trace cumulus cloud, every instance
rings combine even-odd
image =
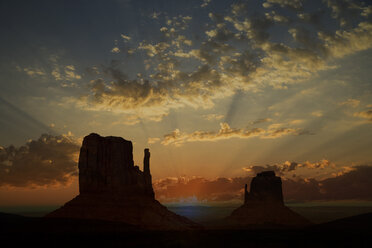
[[[372,192],[368,189],[372,188],[372,182],[370,179],[372,176],[372,166],[355,166],[346,172],[335,176],[320,180],[312,178],[302,178],[300,177],[296,179],[282,178],[283,186],[283,195],[285,200],[372,200]],[[244,184],[250,185],[253,176],[242,177],[226,178],[209,179],[198,177],[193,177],[165,178],[154,181],[154,188],[157,199],[163,202],[178,202],[180,199],[194,197],[199,201],[220,202],[229,201],[242,202],[243,198]],[[296,163],[290,163],[284,167],[288,170],[293,170],[300,164]],[[318,162],[315,166],[322,166],[323,162]],[[268,165],[266,170],[272,168]]]
[[[0,147],[0,187],[35,187],[42,186],[65,185],[69,184],[74,177],[77,176],[77,166],[78,152],[80,146],[72,136],[62,135],[55,136],[48,134],[44,134],[38,139],[27,142],[24,146],[18,147],[11,146],[5,147]]]
[[[310,134],[304,130],[297,128],[269,127],[268,129],[256,128],[247,129],[243,128],[231,128],[228,123],[222,122],[220,124],[220,129],[217,131],[195,131],[191,133],[186,133],[182,132],[178,129],[176,129],[170,133],[164,135],[161,144],[166,145],[172,145],[179,146],[185,143],[191,142],[204,141],[214,141],[234,138],[247,139],[245,138],[259,137],[265,139],[270,139],[279,138],[283,136],[290,135],[297,135]]]
[[[263,13],[249,14],[250,3],[232,4],[230,9],[220,15],[212,12],[208,14],[210,20],[195,40],[187,30],[194,19],[190,16],[177,15],[173,17],[165,16],[163,24],[159,31],[159,39],[141,41],[137,44],[131,42],[125,50],[132,56],[142,59],[145,72],[139,77],[130,77],[118,63],[112,63],[104,68],[102,77],[91,81],[88,86],[89,91],[75,101],[79,106],[92,110],[107,110],[139,115],[144,119],[160,119],[174,109],[190,106],[196,108],[211,109],[217,100],[231,96],[238,92],[254,90],[268,86],[285,90],[289,84],[304,82],[314,76],[320,71],[334,68],[333,60],[372,47],[372,25],[369,19],[370,7],[353,1],[323,1],[321,10],[307,10],[301,0],[268,0],[263,3],[265,8]],[[280,28],[288,32],[282,32],[286,42],[279,42],[270,30]],[[299,13],[290,17],[280,15],[280,8],[291,8]],[[332,28],[324,24],[333,18],[340,23]],[[126,41],[137,40],[126,35],[120,35]],[[288,130],[281,130],[277,134],[288,132]],[[205,0],[202,5],[209,3]]]

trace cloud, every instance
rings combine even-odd
[[[269,129],[266,135],[261,137],[262,138],[270,139],[277,138],[291,134],[298,135],[304,134],[301,130],[293,128],[280,128],[276,129]]]
[[[329,178],[321,181],[321,186],[323,194],[325,194],[327,198],[340,199],[372,199],[372,193],[369,189],[371,188],[372,184],[370,179],[372,174],[372,167],[365,165],[361,165],[359,166],[354,166],[350,171],[343,174],[339,176]]]
[[[160,12],[153,11],[155,12],[151,13],[150,18],[153,19],[158,19],[159,17],[162,13]]]
[[[362,14],[361,15],[365,17],[367,17],[372,14],[372,6],[366,6],[368,7],[364,7],[363,10]]]
[[[351,25],[354,20],[360,15],[364,16],[367,15],[368,17],[368,7],[363,7],[363,2],[344,0],[328,0],[327,3],[328,7],[331,9],[333,18],[339,21],[340,26],[343,27]]]
[[[248,138],[256,136],[265,131],[262,129],[256,128],[249,130],[239,129],[235,129],[231,128],[227,123],[220,123],[220,129],[218,132],[210,131],[196,131],[189,134],[185,133],[181,133],[179,129],[177,129],[170,133],[165,135],[160,144],[167,145],[172,144],[178,146],[184,143],[190,142],[203,141],[213,141],[234,138],[232,137],[241,138]]]
[[[42,68],[38,68],[26,67],[28,68],[23,68],[23,71],[29,76],[31,77],[40,76],[45,76],[46,74],[46,73]],[[22,68],[21,68],[18,66],[16,67],[18,71],[22,71]]]
[[[199,68],[194,72],[190,74],[185,74],[173,68],[172,61],[158,65],[158,72],[152,75],[153,79],[159,81],[155,83],[142,78],[131,80],[120,70],[113,65],[104,69],[105,76],[112,80],[106,80],[103,78],[93,80],[89,83],[90,93],[76,100],[76,103],[81,107],[92,110],[107,110],[130,114],[138,114],[141,118],[152,119],[159,117],[166,116],[171,108],[178,108],[184,106],[190,106],[196,108],[209,108],[214,105],[210,98],[212,93],[221,88],[219,76],[217,72],[206,65]],[[149,56],[160,56],[164,47],[160,46],[144,45],[140,48],[146,50]],[[226,89],[223,94],[228,94],[232,90]],[[176,82],[184,82],[184,87]]]
[[[354,113],[354,116],[366,119],[368,119],[368,121],[372,121],[372,109],[370,109],[368,110]]]
[[[291,120],[289,123],[292,125],[296,125],[300,124],[304,122],[304,120],[300,119],[293,119],[295,120]]]
[[[211,0],[203,0],[203,2],[200,6],[203,8],[208,6],[210,4]]]
[[[251,175],[253,176],[260,172],[270,170],[274,171],[280,176],[285,176],[286,173],[295,171],[296,170],[300,168],[311,169],[323,169],[331,167],[331,168],[335,168],[336,165],[328,160],[324,159],[318,162],[312,162],[306,161],[302,163],[286,161],[284,163],[280,164],[269,165],[263,166],[250,166],[242,168],[243,170],[247,172]]]
[[[58,62],[59,58],[60,57],[56,56],[53,57],[48,60],[51,62],[50,68],[51,67],[50,71],[51,69],[50,75],[57,81],[61,81],[61,86],[66,87],[76,86],[76,84],[72,82],[82,79],[82,76],[76,72],[76,69],[74,65],[62,65]]]
[[[278,5],[281,7],[287,7],[293,9],[298,10],[302,9],[302,4],[303,0],[265,0],[267,1],[263,3],[263,7],[268,8],[272,7],[274,5]]]
[[[180,177],[178,178],[166,178],[154,181],[153,185],[156,196],[156,198],[163,202],[167,202],[178,201],[183,198],[187,198],[196,197],[198,201],[222,201],[240,199],[242,190],[248,178],[219,178],[211,180],[199,177],[193,177],[189,178],[185,177]]]
[[[372,166],[354,166],[345,173],[321,180],[310,178],[297,178],[296,180],[287,178],[282,178],[283,186],[283,195],[285,200],[372,200],[372,193],[370,190],[372,183],[370,179],[372,176]],[[157,199],[163,202],[177,202],[182,199],[194,197],[197,201],[218,202],[230,201],[239,202],[243,201],[244,184],[250,185],[252,176],[241,177],[208,179],[200,177],[193,177],[165,178],[154,181],[154,188]],[[294,163],[290,163],[285,166],[285,170],[294,170],[300,164]],[[275,167],[266,166],[266,169],[275,169]],[[321,166],[325,162],[320,162],[315,166]]]
[[[334,57],[338,58],[343,57],[346,55],[370,48],[372,43],[372,23],[368,22],[360,22],[358,26],[349,30],[343,30],[337,31],[334,35],[330,35],[326,33],[321,32],[318,34],[320,39],[325,43],[324,46],[327,52]]]
[[[356,99],[349,99],[347,100],[338,104],[341,106],[349,106],[355,108],[360,104],[360,101]]]
[[[27,142],[24,146],[18,147],[11,146],[5,147],[0,147],[0,187],[35,187],[42,186],[65,185],[69,184],[73,178],[77,177],[77,157],[80,146],[72,136],[62,135],[55,136],[48,134],[44,134],[38,139]]]
[[[123,42],[127,42],[131,40],[131,37],[127,35],[121,34],[121,38],[125,41]]]
[[[228,123],[222,122],[220,124],[220,129],[217,131],[195,131],[191,133],[184,133],[177,129],[176,129],[170,133],[164,135],[161,144],[166,145],[172,145],[179,146],[185,143],[191,142],[204,141],[213,141],[229,139],[234,138],[247,139],[245,138],[259,137],[263,139],[270,139],[279,138],[283,136],[290,135],[299,135],[310,134],[299,128],[284,128],[270,127],[267,129],[257,128],[247,129],[241,128],[237,129],[235,128],[231,128]]]
[[[121,50],[117,47],[113,47],[115,48],[112,48],[111,52],[114,53],[119,53],[120,51]]]
[[[148,144],[152,144],[156,143],[160,141],[160,138],[148,138]]]
[[[75,67],[72,65],[68,65],[66,66],[65,66],[64,70],[65,76],[65,80],[69,80],[70,81],[76,79],[81,79],[81,76],[75,72]]]
[[[23,68],[17,64],[16,69],[21,72],[25,72],[25,73],[32,78],[36,78],[41,79],[44,81],[54,81],[58,82],[61,87],[78,87],[77,81],[82,79],[82,75],[79,73],[74,65],[60,62],[61,58],[57,54],[47,55],[47,58],[43,58],[41,65],[37,66]]]
[[[320,111],[314,111],[310,114],[317,117],[322,117],[323,115],[323,111],[319,110]]]
[[[225,115],[213,114],[206,114],[208,115],[203,115],[203,118],[210,121],[213,120],[220,120],[225,117],[223,116]]]
[[[211,109],[218,100],[249,91],[257,91],[269,87],[285,90],[289,85],[304,82],[317,75],[318,72],[335,68],[334,60],[372,47],[372,25],[368,19],[370,7],[351,1],[323,1],[319,11],[307,9],[301,0],[268,0],[263,3],[264,13],[249,14],[250,3],[233,4],[224,14],[208,13],[209,20],[196,39],[190,35],[189,26],[194,20],[191,16],[178,15],[173,17],[165,16],[158,36],[154,36],[153,40],[143,40],[135,44],[136,37],[121,35],[124,40],[132,40],[126,49],[130,53],[126,59],[142,60],[144,69],[140,77],[128,75],[137,73],[128,72],[115,61],[103,68],[104,74],[89,83],[87,89],[80,98],[74,100],[77,106],[92,110],[104,110],[138,115],[145,120],[158,119],[169,114],[170,110],[187,107]],[[287,8],[301,12],[289,17],[280,15],[280,8]],[[234,101],[229,111],[225,116],[230,124],[235,108]],[[288,32],[281,32],[282,36],[280,43],[272,30],[279,28]],[[340,24],[331,27],[326,25],[332,19],[338,20]],[[284,133],[289,130],[280,130],[277,134]],[[57,71],[55,76],[63,77]],[[202,5],[210,2],[205,0]],[[332,16],[327,15],[331,11]]]
[[[291,200],[368,200],[372,200],[372,194],[369,189],[372,187],[372,183],[370,179],[372,175],[372,166],[362,165],[352,167],[349,171],[340,175],[321,180],[317,180],[312,178],[302,179],[297,181],[289,179],[283,181],[283,188],[286,199]]]
[[[270,118],[260,118],[262,119],[258,119],[254,121],[251,121],[250,124],[252,125],[260,124],[263,123],[270,122],[273,120]]]

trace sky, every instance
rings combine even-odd
[[[282,177],[285,200],[372,200],[372,156],[372,58],[372,1],[332,0],[223,0],[180,0],[40,1],[10,0],[0,2],[0,170],[0,205],[62,204],[78,193],[77,178],[77,165],[79,150],[83,137],[93,132],[105,136],[119,136],[134,142],[134,163],[142,166],[143,149],[149,147],[151,152],[151,171],[157,198],[163,202],[212,202],[241,201],[242,190],[255,174],[264,170],[273,170]]]

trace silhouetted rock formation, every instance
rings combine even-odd
[[[245,195],[244,204],[248,204],[250,202],[256,202],[254,201],[263,202],[268,202],[279,203],[283,204],[282,183],[281,178],[276,176],[274,171],[263,171],[265,172],[258,173],[257,176],[252,179],[251,183],[250,192],[247,191],[247,183],[245,186]]]
[[[227,225],[235,227],[255,227],[259,226],[266,227],[291,226],[304,226],[310,224],[310,222],[300,215],[294,212],[284,205],[283,199],[281,178],[276,176],[274,171],[267,171],[256,174],[258,175],[252,179],[249,193],[247,189],[247,184],[245,185],[244,204],[240,207],[233,211],[231,215],[226,219]]]
[[[102,137],[93,133],[85,137],[80,151],[79,162],[79,188],[80,194],[99,193],[97,192],[110,194],[115,193],[127,195],[145,195],[154,197],[149,166],[149,160],[150,156],[149,149],[145,149],[144,172],[140,171],[139,166],[134,166],[133,157],[133,151],[132,142],[119,137]]]
[[[138,166],[134,166],[132,150],[133,152],[132,142],[119,137],[102,137],[97,134],[90,134],[84,138],[80,152],[79,163],[79,188],[80,194],[60,208],[45,217],[66,218],[93,219],[112,221],[121,221],[144,228],[153,229],[184,229],[197,228],[199,226],[186,218],[178,215],[172,212],[155,200],[150,171],[150,154],[149,149],[144,149],[144,168],[142,173]]]

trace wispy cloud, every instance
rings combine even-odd
[[[216,114],[206,114],[208,115],[203,115],[203,118],[210,121],[213,120],[220,120],[224,118],[224,115]]]
[[[310,114],[317,117],[322,117],[323,115],[323,111],[319,110],[318,111],[314,111]]]
[[[339,103],[340,106],[349,106],[355,108],[359,106],[360,102],[360,100],[354,99],[350,99],[352,98],[348,99],[345,101]]]
[[[306,161],[301,163],[295,162],[285,161],[284,163],[271,165],[261,166],[253,166],[243,167],[242,169],[245,171],[250,173],[251,175],[255,175],[260,172],[270,170],[275,171],[277,174],[281,176],[288,172],[291,172],[297,170],[298,168],[317,169],[324,169],[330,167],[334,169],[336,165],[328,160],[324,159],[318,162],[314,162]]]
[[[243,128],[231,128],[228,123],[222,122],[220,124],[220,129],[217,131],[195,131],[191,133],[186,133],[182,132],[178,129],[176,129],[170,133],[164,135],[162,141],[161,139],[161,144],[166,145],[172,145],[179,146],[185,143],[203,141],[214,141],[235,138],[245,139],[255,137],[259,137],[263,139],[273,139],[278,138],[289,135],[297,135],[310,134],[309,132],[305,132],[303,129],[297,128],[271,127],[266,128],[268,129],[256,128],[247,129]]]
[[[270,118],[261,118],[250,122],[251,125],[261,124],[262,123],[270,122],[273,120]]]

